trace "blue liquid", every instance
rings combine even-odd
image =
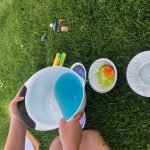
[[[83,95],[83,90],[82,85],[80,81],[74,74],[70,73],[64,73],[57,81],[55,87],[55,96],[60,108],[63,115],[65,119],[69,119],[75,113],[79,107],[81,103]]]

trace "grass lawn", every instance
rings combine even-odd
[[[129,86],[126,79],[126,71],[129,61],[138,53],[146,50],[150,50],[150,16],[149,12],[150,4],[148,0],[82,0],[43,0],[2,0],[0,3],[0,83],[3,83],[3,87],[0,86],[0,149],[3,149],[9,128],[9,103],[13,98],[20,87],[29,77],[40,69],[51,65],[57,51],[65,51],[67,55],[65,66],[69,67],[74,63],[78,61],[84,64],[88,72],[90,66],[94,60],[102,57],[106,57],[110,59],[116,64],[118,72],[118,80],[114,89],[110,92],[106,94],[98,94],[92,90],[88,83],[86,84],[87,98],[87,103],[86,107],[87,121],[85,129],[95,129],[100,131],[112,150],[150,150],[150,99],[139,96],[132,91]],[[56,131],[51,131],[49,132],[33,132],[33,133],[41,143],[41,150],[47,150],[52,140],[59,133]],[[70,29],[70,33],[57,33],[49,31],[49,24],[53,17],[54,16],[64,19],[64,25],[68,25]],[[48,36],[48,40],[41,44],[40,38],[44,31],[47,31]]]

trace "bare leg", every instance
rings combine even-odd
[[[86,130],[83,132],[82,139],[80,146],[80,150],[110,150],[108,146],[105,142],[104,140],[98,131],[94,130]]]
[[[59,137],[56,137],[51,144],[49,150],[63,150],[61,141],[60,141]]]
[[[84,131],[83,132],[82,139],[79,150],[110,150],[108,146],[105,142],[103,138],[101,137],[103,136],[100,136],[99,132],[94,130],[86,130]],[[61,142],[59,138],[60,137],[56,137],[53,141],[51,145],[49,150],[63,150]]]

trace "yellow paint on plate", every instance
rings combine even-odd
[[[100,67],[98,72],[97,75],[99,83],[105,88],[107,88],[111,87],[114,82],[115,78],[115,72],[112,66],[110,65],[105,65],[101,67]]]

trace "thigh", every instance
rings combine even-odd
[[[84,132],[83,130],[82,140],[80,146],[80,150],[110,150],[108,146],[105,142],[101,135],[100,135],[98,131],[92,130],[85,130]]]
[[[62,145],[62,144],[59,137],[56,137],[52,142],[50,146],[49,150],[63,150]]]

